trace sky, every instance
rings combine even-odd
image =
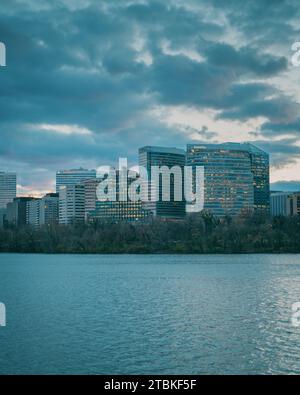
[[[0,170],[18,172],[18,194],[23,195],[38,195],[55,189],[55,170],[81,167],[90,168],[117,163],[119,157],[127,157],[132,164],[136,164],[138,148],[145,145],[175,146],[183,149],[187,143],[202,142],[248,141],[269,152],[271,160],[271,180],[274,189],[300,190],[300,92],[299,88],[300,70],[292,61],[292,45],[300,40],[300,11],[299,0],[242,0],[213,0],[1,0],[0,15],[0,42],[5,43],[7,54],[6,67],[0,67]]]

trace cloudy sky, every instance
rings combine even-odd
[[[271,154],[271,182],[283,181],[287,188],[300,189],[300,92],[299,88],[300,68],[292,64],[292,44],[300,40],[300,0],[127,0],[1,0],[0,15],[0,40],[7,46],[7,67],[0,67],[0,170],[17,171],[20,194],[41,193],[54,189],[55,171],[60,168],[95,167],[116,162],[119,157],[128,157],[133,165],[137,160],[137,148],[146,144],[184,147],[186,143],[195,142],[251,141]]]

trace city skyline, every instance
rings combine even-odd
[[[3,0],[0,12],[0,41],[6,45],[6,67],[0,67],[1,105],[0,133],[1,137],[0,170],[18,173],[18,194],[23,195],[41,195],[53,189],[55,170],[62,168],[96,168],[102,163],[114,163],[119,156],[126,156],[134,163],[138,147],[145,145],[171,146],[174,141],[178,148],[184,148],[187,143],[215,143],[248,141],[268,152],[271,158],[271,183],[281,181],[287,183],[286,188],[300,189],[300,123],[299,110],[300,94],[297,88],[300,75],[300,69],[292,59],[295,54],[292,45],[300,39],[298,25],[300,11],[295,0],[279,2],[271,8],[267,0],[257,2],[245,1],[242,8],[234,2],[225,2],[185,0],[153,1],[124,0],[119,2],[87,0],[83,1],[62,0],[58,2],[31,0],[27,3],[14,0]]]
[[[270,214],[269,154],[251,144],[247,143],[226,143],[222,144],[188,144],[185,150],[173,147],[151,146],[144,146],[138,149],[139,166],[132,167],[125,158],[120,158],[117,166],[102,165],[96,169],[89,170],[85,168],[56,170],[56,193],[47,193],[42,199],[31,196],[16,196],[16,173],[0,173],[0,200],[7,203],[6,207],[2,204],[1,224],[28,225],[39,226],[45,224],[57,223],[64,225],[102,221],[114,218],[115,221],[146,221],[156,218],[171,220],[185,219],[188,214],[206,211],[217,217],[234,216],[255,211]],[[296,212],[298,208],[298,199],[295,208],[290,212]]]
[[[101,390],[133,392],[191,390],[202,391],[202,376],[229,376],[248,377],[258,375],[300,375],[300,1],[293,0],[0,0],[0,375],[98,376]]]
[[[57,183],[58,177],[63,177],[64,173],[74,172],[75,173],[79,171],[83,173],[87,172],[90,176],[91,179],[96,177],[97,168],[108,165],[108,166],[117,167],[117,160],[114,164],[111,160],[111,162],[106,164],[102,163],[94,168],[89,168],[83,164],[79,164],[77,168],[62,168],[55,170],[53,175],[51,184],[49,189],[44,190],[26,191],[20,193],[20,188],[17,182],[17,196],[21,197],[24,196],[30,196],[34,197],[39,198],[43,196],[48,193],[54,192],[58,192],[57,187]],[[283,182],[271,183],[270,181],[270,191],[295,192],[300,191],[300,183],[298,186],[298,182],[291,182],[281,181]],[[184,149],[178,149],[178,147],[160,147],[166,149],[177,149],[182,151],[187,150],[189,146],[202,144],[199,142],[192,144],[188,143]],[[136,161],[131,162],[129,167],[139,166],[138,161],[139,163],[139,150],[142,148],[139,148],[136,157]],[[222,145],[222,144],[204,143],[204,145]],[[16,173],[18,182],[18,173],[13,171],[9,173]],[[233,144],[230,142],[225,142],[224,144]],[[240,144],[249,144],[244,142],[243,142]],[[79,176],[78,180],[83,176]],[[270,174],[271,172],[271,166],[270,168]]]

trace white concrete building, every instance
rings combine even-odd
[[[77,185],[72,185],[64,186],[60,187],[59,194],[59,223],[65,225],[73,224],[80,222],[84,222],[85,218],[85,188],[83,184],[79,184]]]
[[[87,180],[82,182],[82,185],[84,185],[85,193],[85,221],[87,221],[88,214],[93,211],[94,211],[96,207],[97,195],[97,188],[101,180],[99,179],[90,179],[92,180]]]

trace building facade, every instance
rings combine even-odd
[[[128,171],[122,175],[119,170],[115,170],[114,179],[109,182],[110,187],[114,192],[114,201],[108,199],[105,201],[97,200],[96,192],[98,186],[106,177],[97,180],[97,185],[92,188],[92,184],[90,181],[82,183],[85,185],[85,209],[87,222],[106,222],[115,223],[124,221],[125,222],[130,222],[145,221],[151,219],[151,212],[143,207],[141,200],[135,201],[130,201],[129,190],[132,183],[139,178],[138,173],[134,172],[129,173]],[[95,206],[93,210],[91,210],[93,205]]]
[[[6,220],[6,209],[0,208],[0,227],[1,229],[4,225]]]
[[[7,204],[6,216],[6,220],[8,224],[16,226],[25,226],[27,223],[27,203],[35,199],[31,197],[18,197],[20,198],[16,198],[11,202]]]
[[[80,169],[63,170],[57,171],[56,176],[56,192],[59,193],[60,187],[64,186],[75,185],[79,184],[84,181],[92,179],[96,179],[96,170],[89,170],[80,168]]]
[[[240,145],[244,148],[249,152],[251,164],[251,171],[253,175],[254,199],[254,210],[263,212],[269,215],[270,211],[270,195],[269,156],[268,154],[254,145],[249,143],[245,143]]]
[[[150,210],[153,216],[165,219],[180,219],[185,217],[186,213],[186,203],[184,197],[184,177],[185,155],[185,151],[180,149],[163,147],[146,146],[139,149],[139,166],[145,169],[148,175],[148,196],[144,197],[143,202],[143,206],[146,210]],[[162,178],[160,177],[158,185],[153,185],[158,182],[155,181],[151,170],[152,167],[166,167],[170,170],[174,167],[179,167],[181,170],[181,179],[178,183],[174,175],[170,173],[170,201],[164,201],[162,183]],[[158,195],[157,201],[153,201],[153,197],[150,190],[154,187],[157,191]],[[178,194],[182,196],[181,200],[178,202],[175,196]]]
[[[16,173],[10,173],[0,172],[0,209],[2,208],[6,209],[7,204],[13,201],[14,198],[16,198],[16,188],[17,178]]]
[[[300,215],[300,192],[272,192],[270,200],[270,211],[272,216],[289,216]]]
[[[288,215],[294,216],[296,215],[300,215],[300,192],[296,193],[293,193],[288,196]]]
[[[273,216],[288,216],[289,214],[289,207],[288,200],[290,193],[282,192],[272,192],[270,196],[270,214]]]
[[[33,199],[27,202],[26,215],[26,222],[28,225],[35,226],[39,226],[40,224],[40,215],[41,199]]]
[[[26,220],[28,225],[37,226],[49,225],[53,225],[58,223],[59,213],[59,195],[56,193],[50,193],[39,199],[33,199],[27,202],[27,207]]]
[[[48,194],[47,194],[41,199],[40,204],[40,223],[39,223],[41,226],[46,225],[53,225],[58,224],[59,220],[59,194],[57,193],[50,193]]]
[[[59,224],[65,225],[69,225],[77,223],[83,223],[85,219],[85,188],[83,184],[79,184],[77,185],[72,185],[64,186],[60,187],[59,194]]]
[[[82,185],[84,185],[85,197],[85,221],[87,221],[89,213],[95,211],[96,207],[97,197],[97,188],[100,182],[100,179],[91,179],[82,182]]]
[[[196,166],[204,166],[204,209],[217,216],[223,216],[227,215],[234,216],[238,215],[245,211],[252,211],[255,206],[254,177],[252,167],[251,157],[249,151],[249,147],[242,144],[227,143],[223,144],[189,144],[187,147],[187,166],[192,166],[194,175],[193,182],[195,182],[195,172]],[[195,191],[195,187],[193,184],[193,190]]]

